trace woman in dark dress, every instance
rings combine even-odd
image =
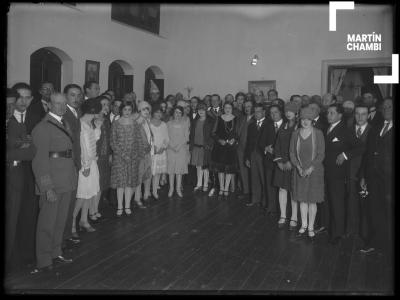
[[[111,123],[109,118],[107,117],[110,111],[110,102],[109,98],[101,95],[98,99],[102,106],[101,118],[102,122],[100,139],[96,142],[96,147],[98,158],[97,162],[100,176],[100,186],[101,198],[105,202],[106,193],[107,193],[110,186],[111,168],[111,148],[110,143]],[[90,216],[91,220],[100,219],[102,214],[98,213],[94,216]]]
[[[238,123],[237,119],[233,114],[233,104],[229,102],[224,104],[223,109],[224,113],[217,119],[213,133],[213,135],[215,142],[212,154],[212,163],[214,167],[218,172],[220,187],[219,195],[228,196],[230,182],[233,174],[238,171],[236,147],[238,142],[237,123]]]
[[[278,223],[279,228],[282,228],[287,222],[286,214],[288,193],[291,194],[291,189],[292,165],[290,161],[289,152],[290,141],[292,133],[297,128],[296,119],[298,111],[298,107],[296,103],[292,102],[285,103],[285,115],[287,119],[287,122],[283,124],[281,128],[278,132],[274,148],[274,162],[276,163],[274,166],[273,185],[279,188],[279,194],[280,216]],[[292,215],[290,221],[290,227],[291,231],[297,227],[297,203],[291,196],[291,207]]]

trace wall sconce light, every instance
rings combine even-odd
[[[251,65],[255,66],[257,64],[258,60],[259,59],[257,55],[254,55],[254,56],[251,61]]]

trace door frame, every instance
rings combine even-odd
[[[328,72],[330,67],[347,67],[345,68],[354,67],[390,67],[391,69],[392,63],[392,57],[383,57],[381,58],[372,58],[350,59],[340,59],[326,60],[322,60],[321,75],[321,95],[328,93],[329,84],[329,76]]]

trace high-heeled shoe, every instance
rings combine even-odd
[[[199,186],[195,186],[193,190],[193,192],[195,192],[201,189],[203,187]]]
[[[301,227],[297,234],[296,233],[296,238],[303,238],[305,236],[307,229],[307,227]]]
[[[170,190],[168,194],[168,198],[171,198],[173,195],[174,191],[172,190]]]
[[[121,217],[123,212],[123,211],[122,207],[121,209],[117,209],[116,215],[118,216],[116,217]]]
[[[95,232],[96,230],[88,223],[83,223],[79,222],[79,230],[81,231],[86,230],[86,232]]]
[[[129,208],[125,208],[125,214],[128,216],[130,216],[132,213],[131,209]]]
[[[89,217],[90,221],[94,222],[92,223],[97,223],[98,221],[98,217],[97,219],[96,213],[92,214],[89,214]]]
[[[135,202],[138,206],[139,208],[143,209],[148,208],[140,201],[135,201]]]
[[[177,190],[177,194],[181,199],[183,196],[183,195],[180,189]]]
[[[219,190],[219,194],[217,195],[222,196],[224,195],[224,190],[220,189],[222,190]]]
[[[224,196],[227,197],[229,196],[229,191],[224,191]]]
[[[152,195],[154,199],[158,200],[159,198],[158,193],[157,192],[153,192]]]
[[[209,197],[213,197],[215,193],[215,188],[211,188],[209,194],[208,195]]]
[[[203,188],[203,192],[207,192],[208,190],[208,186],[204,186]]]
[[[315,235],[314,230],[312,230],[308,229],[308,236],[311,242],[314,242],[315,238]]]
[[[278,222],[278,228],[282,228],[286,225],[287,221],[287,219],[282,217],[281,217]],[[284,220],[283,221],[283,222],[280,221]]]

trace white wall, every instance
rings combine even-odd
[[[288,99],[292,94],[319,94],[321,90],[321,61],[328,59],[340,59],[386,57],[391,57],[392,49],[392,29],[391,10],[382,6],[369,7],[356,5],[356,11],[338,11],[337,32],[329,32],[329,13],[328,6],[277,6],[267,5],[250,8],[245,6],[180,6],[166,5],[163,14],[162,33],[170,42],[170,47],[166,53],[166,71],[168,75],[167,93],[181,91],[187,86],[193,86],[192,95],[202,95],[216,92],[222,95],[248,89],[248,80],[276,80],[280,98]],[[382,33],[383,45],[382,52],[347,52],[346,47],[346,33],[373,33]],[[250,60],[255,54],[259,55],[259,63],[254,67],[250,65]]]
[[[157,65],[164,71],[164,54],[167,44],[166,39],[122,24],[111,21],[111,4],[81,4],[77,3],[77,10],[68,6],[53,4],[11,4],[8,21],[8,42],[7,61],[8,87],[19,81],[30,82],[30,55],[40,48],[49,46],[61,49],[69,55],[73,62],[73,82],[82,86],[85,78],[85,60],[100,61],[100,81],[101,91],[108,89],[108,67],[115,60],[124,60],[133,67],[134,79],[134,89],[139,97],[143,98],[144,80],[145,70],[152,65]]]
[[[369,7],[356,5],[356,11],[338,11],[337,32],[329,32],[329,17],[328,6],[279,6],[269,5],[247,6],[161,5],[160,36],[155,35],[111,21],[111,4],[81,4],[77,3],[77,9],[63,5],[53,4],[11,4],[8,22],[8,63],[7,70],[9,86],[18,81],[29,81],[30,55],[39,48],[49,46],[63,49],[73,60],[73,82],[83,85],[85,60],[100,61],[100,80],[101,90],[106,90],[108,83],[108,68],[111,62],[118,59],[127,61],[134,69],[134,89],[139,97],[143,98],[144,76],[147,66],[156,65],[163,71],[165,79],[165,95],[180,91],[186,95],[185,86],[193,87],[192,95],[203,96],[208,93],[235,93],[240,90],[247,91],[248,80],[276,80],[280,98],[287,99],[292,94],[319,94],[321,90],[321,60],[332,59],[390,57],[392,52],[392,12],[388,7],[380,6]],[[347,52],[346,47],[346,33],[373,33],[382,33],[383,41],[382,52]],[[256,53],[260,59],[256,67],[250,66],[250,59]]]

